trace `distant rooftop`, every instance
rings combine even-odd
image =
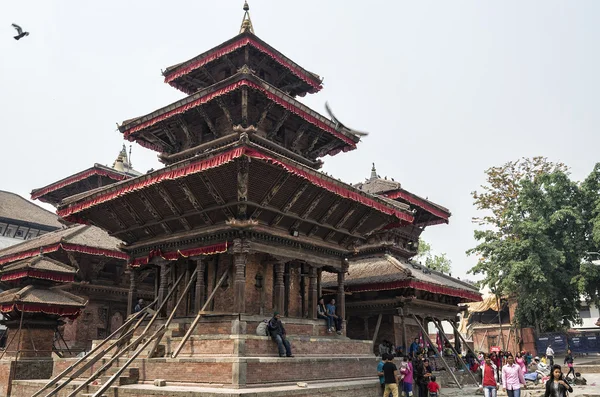
[[[0,190],[0,221],[5,222],[16,221],[17,223],[28,224],[32,226],[45,226],[46,230],[60,229],[64,226],[59,222],[57,215],[41,207],[14,193]]]

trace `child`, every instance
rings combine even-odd
[[[438,394],[440,390],[440,386],[439,385],[436,381],[436,376],[431,375],[433,376],[430,377],[430,381],[427,386],[429,393],[429,397],[438,397]]]
[[[413,367],[411,362],[409,361],[407,355],[403,359],[403,368],[401,371],[401,375],[403,375],[403,384],[402,382],[404,397],[412,397],[413,393]]]

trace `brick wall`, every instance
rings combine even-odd
[[[217,283],[225,270],[230,274],[218,289],[213,299],[214,301],[214,311],[221,312],[232,312],[233,302],[233,279],[232,264],[233,256],[226,254],[220,254],[218,260],[218,269],[216,280],[215,277],[215,261],[211,261],[207,267],[208,275],[208,289],[207,298],[212,292],[213,283]]]
[[[315,359],[300,360],[296,359],[288,360],[283,364],[280,359],[269,359],[273,361],[257,361],[249,360],[247,364],[246,375],[246,384],[253,384],[283,382],[323,380],[335,380],[360,377],[366,377],[373,376],[377,366],[377,361],[372,358],[341,358],[337,359],[323,358],[313,358]]]
[[[9,329],[7,335],[7,340],[12,342],[6,348],[6,355],[11,356],[15,356],[18,348],[19,352],[19,358],[36,357],[50,357],[52,353],[54,330],[49,328],[27,328],[24,326],[20,332],[16,329]],[[14,334],[18,335],[12,340]]]
[[[0,397],[4,397],[7,396],[9,391],[11,382],[10,382],[12,367],[15,361],[9,360],[2,359],[4,360],[0,360]]]
[[[53,359],[38,359],[32,358],[30,359],[19,359],[16,364],[16,368],[14,372],[14,380],[35,379],[50,379],[53,371]]]

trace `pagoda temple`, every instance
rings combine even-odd
[[[52,360],[48,361],[55,349],[53,343],[56,330],[64,318],[75,319],[86,304],[86,300],[60,289],[57,285],[74,281],[75,268],[47,257],[40,255],[13,263],[0,269],[0,282],[11,287],[0,293],[0,312],[4,316],[2,323],[8,327],[7,346],[0,355],[28,361],[35,360],[34,371],[30,365],[15,366],[14,379],[40,379],[49,378],[52,373],[53,365]]]
[[[319,92],[323,79],[300,66],[256,36],[247,5],[238,35],[210,50],[163,70],[165,82],[188,96],[144,115],[123,121],[118,128],[126,140],[156,151],[165,168],[105,184],[96,177],[98,186],[61,197],[57,189],[46,192],[49,201],[57,202],[58,213],[65,221],[98,227],[122,242],[119,248],[129,257],[130,298],[138,295],[139,276],[151,273],[155,282],[153,303],[134,313],[106,339],[97,341],[83,360],[55,360],[54,378],[35,393],[30,384],[15,382],[22,395],[55,395],[60,392],[73,397],[85,392],[100,396],[111,390],[145,397],[148,388],[162,395],[202,395],[215,385],[237,396],[239,389],[263,386],[256,395],[311,395],[367,396],[379,394],[371,341],[348,338],[344,325],[342,335],[329,335],[323,320],[317,320],[317,301],[326,279],[337,300],[337,314],[346,320],[347,272],[354,260],[388,248],[408,257],[416,253],[418,237],[425,226],[448,221],[448,211],[399,189],[389,195],[344,183],[319,171],[323,157],[355,149],[361,136],[300,103],[296,97]],[[266,335],[257,335],[257,326],[276,312],[281,312],[295,357],[279,357],[276,344]],[[306,392],[299,392],[296,382],[310,382]],[[155,383],[138,388],[124,383]]]

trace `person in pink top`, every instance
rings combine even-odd
[[[406,355],[403,360],[406,365],[403,365],[400,372],[403,377],[403,392],[405,397],[412,397],[413,393],[413,365]]]
[[[525,359],[523,356],[523,354],[518,352],[516,355],[515,360],[516,364],[518,364],[521,368],[523,374],[527,373],[527,368],[526,364]]]
[[[520,366],[516,364],[513,356],[509,355],[507,359],[507,363],[502,369],[502,384],[503,388],[507,393],[508,397],[520,397],[520,391],[521,387],[526,389],[526,384],[523,372]]]

